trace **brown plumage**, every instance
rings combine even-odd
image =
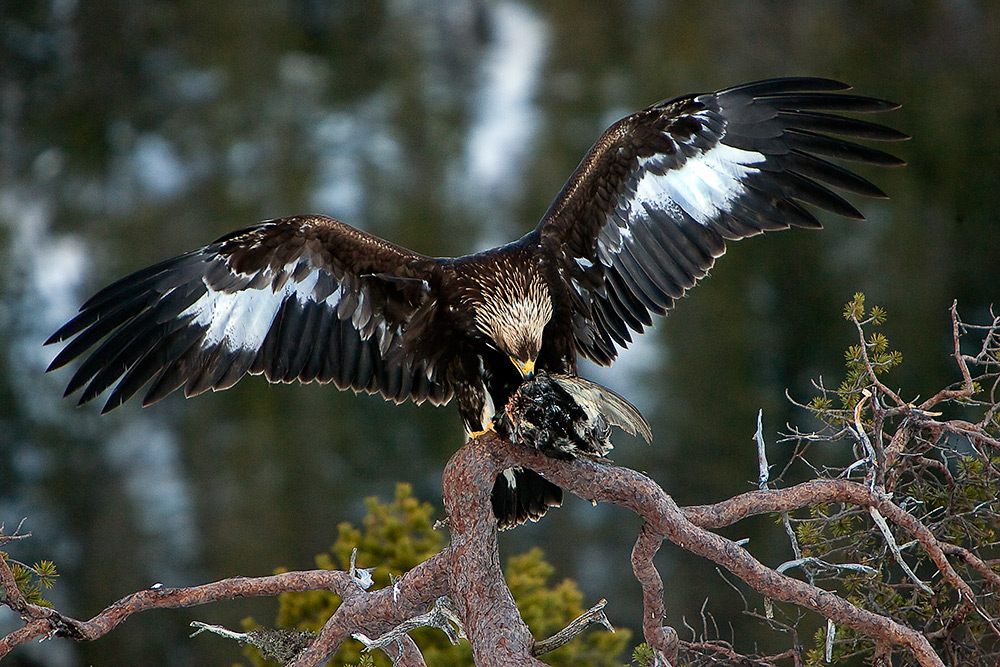
[[[777,229],[821,226],[803,203],[859,220],[862,214],[826,185],[869,197],[885,197],[875,185],[823,157],[887,166],[902,164],[899,159],[850,139],[893,141],[906,136],[883,126],[827,112],[879,112],[896,108],[889,102],[839,93],[848,86],[828,80],[800,78],[772,80],[661,102],[617,122],[595,143],[534,231],[503,247],[455,259],[425,257],[324,216],[300,216],[270,221],[226,235],[207,246],[134,273],[95,294],[48,342],[69,341],[49,367],[58,368],[92,349],[69,382],[67,394],[80,390],[83,404],[113,386],[104,410],[115,408],[146,386],[145,406],[183,387],[185,395],[228,388],[246,374],[262,374],[271,382],[327,382],[390,399],[444,404],[454,396],[468,431],[481,431],[534,369],[575,376],[579,354],[606,366],[639,333],[701,279],[725,249],[725,242]],[[528,470],[498,478],[493,500],[502,526],[537,517],[562,498],[560,490]]]

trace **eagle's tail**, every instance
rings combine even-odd
[[[556,507],[561,505],[563,497],[562,489],[528,469],[518,467],[503,471],[497,478],[492,493],[492,505],[500,529],[508,529],[529,521],[537,521],[545,514],[549,507]]]

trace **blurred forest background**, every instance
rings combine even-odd
[[[840,312],[856,290],[888,309],[887,335],[904,362],[886,381],[912,399],[959,379],[950,361],[949,305],[957,298],[964,321],[982,322],[1000,290],[1000,4],[986,0],[712,3],[428,0],[338,1],[0,0],[0,518],[10,531],[23,516],[34,537],[15,546],[18,560],[54,559],[62,575],[49,598],[63,611],[85,619],[122,595],[154,584],[187,585],[234,575],[263,575],[279,565],[302,570],[334,542],[338,522],[361,520],[365,495],[391,498],[396,481],[411,482],[417,496],[440,506],[441,469],[463,438],[454,407],[396,406],[322,386],[269,386],[259,377],[189,401],[177,396],[144,410],[133,403],[100,418],[100,400],[82,410],[60,397],[71,372],[43,373],[56,351],[41,344],[96,289],[123,275],[259,220],[306,212],[325,213],[429,255],[460,255],[516,238],[533,227],[590,145],[613,120],[660,99],[773,76],[810,75],[844,79],[860,93],[900,101],[904,108],[878,118],[914,137],[889,149],[910,162],[900,170],[866,171],[893,199],[856,202],[869,219],[865,224],[826,217],[827,230],[785,232],[734,244],[707,280],[608,370],[583,369],[638,404],[653,424],[654,445],[618,438],[614,460],[647,472],[683,505],[721,500],[756,486],[755,418],[761,407],[769,443],[790,423],[808,429],[810,416],[788,404],[784,393],[807,402],[816,377],[835,387],[842,377],[842,352],[856,336]],[[541,522],[500,536],[508,555],[540,544],[563,577],[577,578],[590,604],[605,596],[613,623],[639,629],[640,592],[628,565],[638,521],[623,511],[571,499]],[[273,618],[275,601],[250,600],[195,609],[142,614],[97,643],[46,642],[12,654],[11,665],[219,665],[239,659],[235,646],[213,637],[186,638],[191,618],[237,628],[242,617]],[[671,625],[697,625],[705,597],[723,636],[748,650],[775,641],[764,627],[740,614],[744,603],[710,565],[666,545],[659,555]],[[792,558],[786,539],[767,517],[728,530],[770,565]],[[771,459],[779,465],[792,445],[774,445]],[[17,618],[3,610],[0,633],[16,627]],[[851,452],[827,451],[830,462],[848,462]]]

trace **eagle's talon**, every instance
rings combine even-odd
[[[492,420],[488,422],[483,430],[469,432],[468,436],[470,440],[477,438],[489,432],[497,433],[494,427],[494,423]]]

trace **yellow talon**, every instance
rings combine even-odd
[[[483,430],[469,432],[468,436],[470,440],[474,439],[487,433],[488,432],[495,432],[494,426],[494,422],[492,420],[488,422]]]

